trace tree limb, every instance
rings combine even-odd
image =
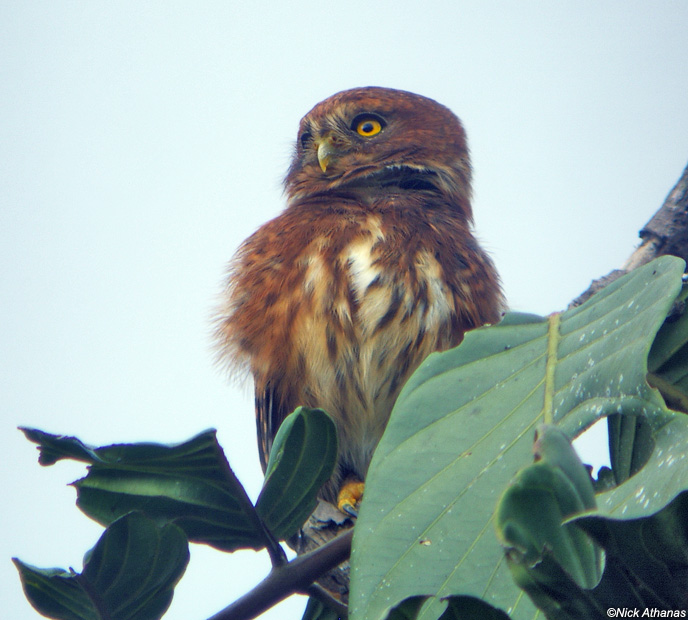
[[[671,255],[680,257],[686,260],[688,256],[688,165],[678,182],[669,194],[662,206],[642,229],[639,234],[642,240],[640,247],[630,256],[623,268],[627,271],[634,269],[661,255]]]
[[[688,166],[686,166],[681,177],[669,194],[660,208],[638,233],[642,241],[640,245],[629,257],[621,269],[616,269],[599,279],[592,282],[591,286],[570,304],[570,308],[580,305],[595,293],[619,277],[662,255],[671,255],[680,257],[688,262]]]
[[[252,590],[224,609],[213,616],[208,620],[248,620],[257,616],[292,594],[304,591],[321,575],[337,566],[350,556],[353,529],[349,529],[326,544],[306,554],[299,556],[285,565],[274,567],[266,578]]]

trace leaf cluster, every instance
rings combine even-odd
[[[688,313],[683,311],[688,292],[682,285],[683,261],[665,256],[621,278],[578,307],[546,318],[512,312],[498,325],[472,331],[458,348],[429,356],[404,387],[371,464],[352,546],[349,615],[355,620],[414,619],[582,619],[607,617],[608,608],[688,609],[688,418],[682,413],[688,400]],[[330,477],[336,454],[335,426],[323,411],[299,409],[282,425],[271,455],[263,491],[254,507],[233,474],[211,430],[177,446],[142,444],[91,448],[77,440],[25,429],[28,438],[39,444],[43,465],[68,457],[88,463],[88,475],[75,483],[80,509],[108,528],[79,573],[30,567],[16,560],[28,599],[40,612],[54,618],[160,618],[188,561],[188,542],[204,543],[223,551],[267,548],[273,560],[273,573],[253,592],[217,615],[216,619],[250,617],[289,592],[302,591],[321,574],[347,557],[350,533],[322,552],[287,563],[278,541],[295,534],[314,508],[319,487]],[[571,446],[571,441],[603,418],[608,422],[610,465],[594,480]],[[311,599],[304,618],[331,620],[346,613]]]
[[[175,585],[184,573],[189,557],[188,542],[201,543],[229,553],[241,549],[268,549],[275,567],[286,565],[286,556],[278,541],[295,534],[316,506],[318,489],[332,474],[337,450],[335,425],[323,410],[300,408],[285,420],[276,438],[263,488],[255,507],[233,472],[212,429],[176,446],[147,443],[89,447],[75,437],[56,436],[34,429],[22,429],[29,440],[38,443],[40,464],[51,465],[64,458],[88,463],[88,475],[72,484],[77,489],[77,506],[87,515],[108,528],[93,549],[85,556],[83,572],[36,568],[15,559],[27,598],[36,609],[48,617],[66,620],[91,619],[125,620],[161,618],[170,603]],[[145,591],[132,585],[147,584]],[[306,586],[314,579],[308,576]]]

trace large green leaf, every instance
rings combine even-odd
[[[299,407],[283,421],[273,443],[263,488],[256,504],[256,509],[266,526],[277,539],[285,539],[294,534],[305,522],[317,504],[317,494],[321,487],[332,475],[337,457],[337,437],[335,424],[323,410]]]
[[[246,548],[260,549],[268,545],[265,532],[251,502],[229,466],[213,431],[207,431],[184,443],[173,445],[148,443],[115,445],[97,448],[88,446],[73,437],[56,436],[34,429],[22,429],[29,439],[39,444],[41,464],[48,465],[66,457],[90,463],[88,475],[74,483],[78,494],[77,504],[87,515],[106,526],[121,516],[137,509],[158,520],[173,521],[183,529],[190,541],[207,544],[225,551]]]
[[[688,486],[688,470],[678,467],[688,436],[687,419],[667,411],[661,396],[645,382],[647,354],[654,338],[680,288],[684,261],[666,256],[614,282],[578,308],[545,319],[519,314],[508,315],[500,325],[469,332],[459,348],[429,357],[405,385],[368,471],[365,494],[354,536],[350,606],[353,620],[385,618],[389,610],[413,595],[431,596],[417,617],[432,620],[442,616],[448,595],[479,598],[519,619],[534,618],[539,613],[525,594],[514,584],[493,530],[494,505],[512,477],[529,462],[534,429],[542,422],[556,424],[571,439],[605,415],[644,416],[653,443],[644,468],[620,486],[598,497],[598,513],[626,518],[652,515]]]
[[[184,573],[189,557],[187,540],[181,529],[169,523],[160,526],[140,513],[131,513],[113,522],[87,556],[82,574],[60,569],[40,569],[15,560],[27,598],[35,609],[45,616],[59,620],[156,620],[162,617],[171,602],[175,585]]]

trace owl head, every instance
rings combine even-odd
[[[463,212],[467,219],[471,220],[470,197],[471,170],[465,132],[458,118],[447,108],[431,99],[405,91],[379,87],[363,87],[340,92],[318,104],[301,120],[292,162],[285,180],[286,193],[291,202],[333,191],[372,195],[378,192],[422,192],[430,199],[433,195]]]

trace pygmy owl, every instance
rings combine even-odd
[[[283,419],[299,405],[325,409],[338,425],[339,453],[335,473],[320,495],[333,502],[342,487],[363,481],[373,452],[383,432],[396,398],[405,381],[429,353],[458,346],[467,330],[499,320],[504,304],[496,269],[472,233],[471,170],[465,132],[457,116],[430,98],[378,86],[343,91],[318,104],[301,120],[292,162],[285,180],[286,210],[253,233],[241,246],[231,263],[216,330],[222,357],[235,370],[248,369],[254,378],[259,452],[265,470],[274,436]],[[362,489],[356,484],[354,498],[343,492],[339,503],[341,508],[351,509]]]

